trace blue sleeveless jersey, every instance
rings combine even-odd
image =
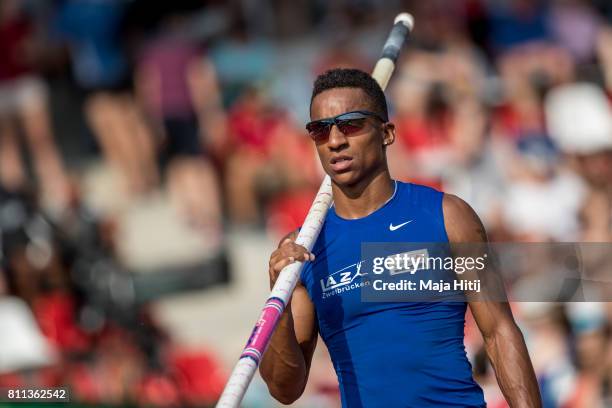
[[[428,187],[396,181],[394,196],[382,208],[363,218],[348,221],[338,216],[333,206],[329,211],[313,251],[316,261],[307,263],[302,271],[301,280],[315,306],[320,334],[327,346],[338,378],[343,408],[382,407],[388,408],[461,407],[486,407],[482,391],[472,377],[472,369],[463,347],[466,302],[362,302],[358,280],[368,273],[359,270],[362,242],[448,242],[442,210],[442,193]],[[347,279],[334,279],[333,290],[329,283],[329,276],[347,275]]]

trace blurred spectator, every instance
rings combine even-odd
[[[221,200],[217,175],[210,159],[216,154],[222,155],[223,146],[226,142],[225,119],[221,104],[221,98],[214,67],[184,30],[187,16],[179,14],[169,14],[162,19],[156,35],[145,44],[137,60],[136,91],[141,105],[147,114],[157,134],[162,135],[159,150],[159,159],[167,176],[169,190],[189,222],[196,227],[206,228],[216,235],[220,234],[221,211]]]
[[[260,90],[253,88],[246,91],[232,108],[229,117],[230,140],[234,150],[227,159],[225,186],[226,184],[230,219],[239,223],[254,223],[261,222],[267,203],[281,192],[304,188],[311,189],[317,177],[312,144],[303,131],[297,130],[290,118],[282,109],[271,105],[265,94]]]
[[[510,50],[511,48],[533,42],[546,41],[550,39],[551,35],[548,24],[548,11],[547,2],[543,0],[528,0],[494,1],[487,1],[490,15],[490,40],[493,48],[498,52],[504,52]]]
[[[519,139],[526,136],[541,135],[545,133],[544,114],[542,108],[542,100],[547,91],[553,86],[571,81],[574,75],[574,66],[568,53],[562,49],[551,45],[533,44],[516,48],[500,57],[497,61],[501,82],[503,98],[495,109],[493,117],[493,134],[498,137],[504,137],[512,139]]]
[[[69,197],[69,180],[53,138],[47,104],[47,86],[35,71],[37,54],[40,48],[35,33],[36,28],[24,9],[24,3],[16,0],[8,0],[0,2],[0,54],[3,60],[0,66],[0,183],[6,188],[13,191],[28,189],[28,173],[21,157],[21,134],[24,134],[30,151],[43,200],[52,207],[59,209],[66,207]]]
[[[438,58],[435,54],[422,52],[414,52],[410,59],[400,67],[393,94],[393,98],[398,144],[389,150],[389,156],[390,166],[397,178],[404,178],[436,180],[441,170],[431,166],[439,166],[448,156],[448,145],[449,113],[446,107],[441,82],[438,78],[440,71],[432,69],[436,64]]]
[[[591,62],[595,54],[595,50],[598,33],[601,22],[601,16],[598,15],[591,4],[584,0],[556,0],[553,4],[551,11],[550,21],[551,29],[554,39],[571,53],[575,61],[587,63]]]
[[[459,48],[440,52],[414,51],[400,66],[397,78],[391,95],[395,116],[393,120],[397,128],[397,143],[389,152],[389,162],[394,175],[399,178],[418,180],[432,184],[439,184],[440,179],[453,155],[452,150],[453,140],[480,138],[486,124],[480,107],[481,76],[483,72],[470,49]]]
[[[571,165],[590,187],[582,211],[582,239],[589,241],[609,241],[612,237],[612,199],[610,187],[612,182],[612,109],[603,91],[594,85],[577,83],[553,89],[546,101],[546,112],[551,135],[567,155]]]
[[[157,183],[152,138],[130,93],[130,73],[127,59],[124,52],[120,31],[127,3],[121,0],[98,1],[94,0],[68,0],[62,3],[56,13],[55,27],[58,35],[67,42],[71,57],[74,79],[85,95],[85,111],[89,124],[95,135],[109,164],[119,171],[127,193],[136,194],[146,192]]]
[[[229,36],[221,41],[212,48],[211,55],[219,75],[220,83],[223,90],[223,101],[225,106],[231,106],[245,89],[256,84],[260,84],[270,79],[277,58],[275,46],[264,38],[251,38],[248,34],[246,24],[242,19],[238,18]]]
[[[487,232],[490,238],[495,240],[498,232],[503,228],[501,216],[502,200],[503,195],[506,191],[508,181],[506,171],[507,162],[512,146],[501,140],[491,138],[489,131],[487,112],[476,100],[463,103],[456,108],[457,122],[456,128],[451,135],[452,151],[453,155],[444,170],[442,177],[443,187],[446,192],[458,195],[470,203],[487,227]]]
[[[576,382],[576,370],[572,363],[570,345],[567,340],[570,333],[567,323],[567,319],[562,307],[554,304],[541,302],[524,302],[518,304],[519,316],[523,317],[525,334],[529,341],[529,349],[537,376],[540,384],[544,407],[560,407],[567,406],[572,396]]]
[[[575,339],[576,361],[578,372],[574,393],[567,405],[573,407],[605,407],[603,399],[606,376],[606,365],[601,363],[600,359],[606,355],[606,350],[610,341],[609,331],[606,327],[605,311],[602,303],[583,302],[579,303],[569,303],[566,308]]]
[[[597,51],[597,56],[604,79],[608,95],[612,95],[612,26],[604,26],[599,30],[596,47]]]
[[[362,55],[352,46],[347,38],[338,38],[337,40],[329,45],[326,50],[322,52],[318,60],[314,66],[314,78],[328,70],[335,68],[355,68],[367,71],[368,69],[368,63]]]
[[[510,232],[513,241],[535,242],[560,241],[573,241],[579,238],[578,217],[580,208],[584,199],[584,187],[576,176],[559,168],[559,156],[555,148],[547,137],[528,137],[517,142],[517,153],[510,169],[510,179],[502,209],[504,222]]]
[[[443,0],[433,0],[425,2],[414,2],[410,10],[414,15],[417,21],[426,21],[427,24],[419,24],[415,25],[413,41],[421,47],[428,50],[442,50],[448,47],[472,46],[469,39],[469,30],[475,29],[475,27],[469,27],[467,23],[479,18],[475,15],[481,14],[480,18],[484,21],[484,6],[479,1],[461,0],[450,2]],[[480,29],[485,29],[481,25]]]

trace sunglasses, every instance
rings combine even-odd
[[[330,133],[333,125],[336,125],[339,131],[345,135],[349,135],[357,132],[363,129],[367,118],[372,117],[384,123],[387,123],[381,116],[373,112],[361,110],[357,111],[346,112],[331,118],[322,119],[310,122],[306,125],[306,129],[308,132],[310,137],[316,142],[322,142],[328,139]]]

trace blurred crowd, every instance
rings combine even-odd
[[[117,253],[117,213],[90,207],[84,177],[94,163],[116,174],[116,197],[129,202],[146,201],[159,190],[167,194],[182,223],[221,253],[228,228],[260,229],[276,239],[300,225],[323,175],[305,130],[311,86],[316,75],[332,67],[372,68],[394,15],[406,9],[415,15],[416,27],[387,92],[392,121],[396,124],[397,142],[387,151],[393,178],[434,186],[464,198],[480,215],[492,241],[533,242],[612,242],[612,4],[606,0],[343,0],[253,1],[175,0],[171,2],[138,0],[1,0],[0,5],[0,229],[1,235],[0,320],[32,343],[0,339],[0,385],[71,385],[75,400],[90,403],[206,406],[214,402],[224,383],[227,367],[220,367],[213,352],[190,352],[176,348],[150,315],[145,302],[135,302],[123,289],[131,281]],[[547,407],[612,407],[612,309],[605,303],[544,304],[516,303],[513,307],[529,345]],[[468,319],[466,347],[491,408],[506,406],[484,357],[482,343],[473,321]],[[317,380],[306,401],[338,400],[333,384]],[[100,296],[97,273],[108,277],[109,290]]]

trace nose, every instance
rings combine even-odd
[[[328,147],[332,150],[337,150],[348,145],[347,138],[338,128],[336,125],[333,125],[330,130],[328,141]]]

